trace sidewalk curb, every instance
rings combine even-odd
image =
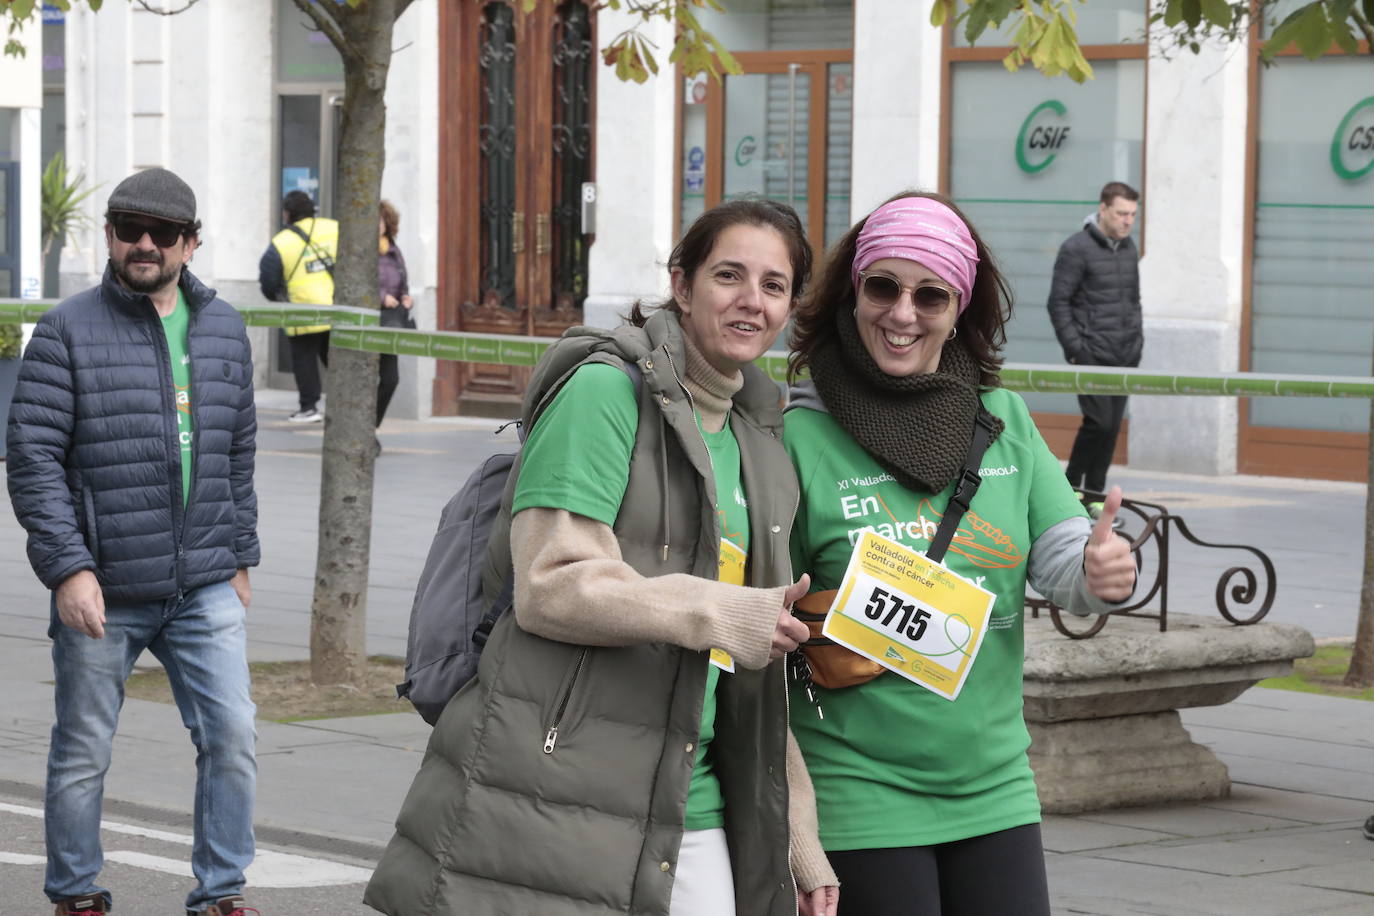
[[[352,864],[370,868],[380,860],[385,847],[367,840],[314,833],[298,829],[254,823],[255,841],[260,845],[280,846],[354,860]],[[101,819],[124,818],[143,821],[191,832],[193,815],[186,811],[115,799],[105,796]],[[44,797],[43,787],[0,777],[0,794],[30,802],[42,808]]]

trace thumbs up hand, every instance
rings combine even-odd
[[[1136,566],[1128,541],[1114,533],[1113,523],[1120,509],[1122,498],[1121,488],[1114,486],[1105,498],[1103,510],[1096,522],[1084,551],[1083,567],[1088,591],[1100,599],[1116,602],[1125,600],[1133,593],[1136,579]]]

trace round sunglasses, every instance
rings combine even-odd
[[[943,285],[927,281],[912,287],[903,285],[893,277],[883,274],[860,271],[860,291],[864,298],[875,306],[885,309],[895,306],[904,291],[910,294],[915,311],[922,316],[932,318],[941,316],[959,297],[959,292]]]
[[[154,219],[123,216],[116,216],[111,219],[111,225],[117,240],[127,244],[137,244],[146,232],[156,247],[165,248],[173,247],[188,229],[185,225]]]

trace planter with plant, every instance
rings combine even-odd
[[[40,190],[42,260],[46,274],[49,272],[50,258],[55,246],[60,249],[63,241],[70,237],[75,248],[75,230],[89,230],[95,225],[84,207],[86,199],[97,190],[99,185],[83,189],[85,178],[84,173],[70,173],[66,165],[64,155],[60,150],[49,161],[42,172]],[[55,295],[55,280],[48,284],[45,295]]]

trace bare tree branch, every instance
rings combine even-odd
[[[186,12],[202,0],[186,0],[185,6],[174,10],[168,10],[155,7],[150,5],[150,0],[133,0],[137,5],[145,11],[151,13],[164,16],[173,16]]]
[[[1357,25],[1363,33],[1366,41],[1370,46],[1370,52],[1374,54],[1374,26],[1370,22],[1357,7],[1351,6],[1351,14]]]
[[[308,0],[293,0],[295,6],[312,20],[316,28],[327,36],[343,58],[346,67],[349,61],[363,62],[365,57],[348,41],[333,17],[345,15],[352,9],[346,6],[327,6],[313,3]]]

